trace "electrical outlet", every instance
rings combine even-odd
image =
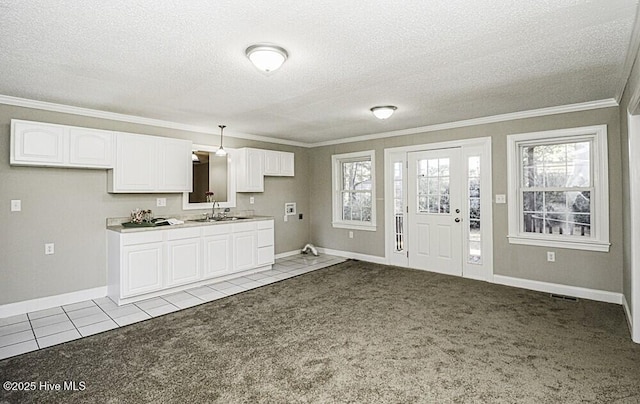
[[[354,237],[354,235],[353,231],[349,231],[349,232],[348,234],[350,239],[353,239]]]
[[[157,198],[156,201],[156,206],[159,207],[166,207],[166,198]]]
[[[21,200],[11,200],[11,210],[12,212],[16,212],[21,211]]]
[[[54,243],[46,243],[45,246],[45,255],[51,255],[55,253],[55,248]]]
[[[550,262],[555,262],[555,252],[549,251],[547,253],[547,261]]]
[[[252,195],[249,199],[249,203],[252,204],[256,203],[255,202],[255,199]]]

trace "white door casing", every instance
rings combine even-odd
[[[407,174],[408,188],[407,202],[408,210],[408,261],[410,267],[448,274],[462,276],[462,233],[460,148],[455,148],[408,153],[408,170]]]

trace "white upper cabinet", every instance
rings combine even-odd
[[[294,176],[294,153],[248,148],[242,148],[238,150],[236,159],[237,163],[237,171],[236,192],[264,192],[264,176]]]
[[[122,133],[118,133],[116,137],[116,163],[114,169],[109,172],[109,192],[115,193],[136,192],[153,192],[157,187],[157,143],[154,137],[137,135]]]
[[[294,176],[294,153],[286,152],[279,152],[280,156],[280,175],[285,176]]]
[[[113,133],[99,130],[69,127],[69,163],[74,166],[83,167],[108,168],[112,168],[114,159]]]
[[[241,148],[236,155],[237,167],[236,192],[264,192],[264,166],[265,150],[248,148]]]
[[[165,138],[158,142],[159,173],[158,188],[160,191],[181,192],[188,192],[192,190],[192,161],[191,157],[192,149],[192,143],[189,141]]]
[[[268,150],[265,150],[264,165],[264,176],[294,176],[294,153]]]
[[[113,168],[114,155],[113,150],[113,132],[106,131],[35,122],[16,120],[12,120],[11,129],[11,141],[10,164],[15,165],[29,165],[78,168]]]
[[[108,191],[112,193],[157,193],[190,192],[192,187],[191,152],[191,142],[183,140],[125,133],[116,133],[116,162],[113,170],[108,172]]]

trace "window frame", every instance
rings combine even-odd
[[[508,239],[510,244],[516,244],[608,252],[610,247],[609,238],[609,201],[608,168],[607,125],[596,125],[583,127],[537,132],[508,135],[507,140],[508,209]],[[522,156],[519,149],[524,146],[570,142],[589,139],[592,145],[591,156],[591,179],[595,197],[591,195],[591,237],[582,239],[564,235],[552,235],[545,233],[525,233],[522,228],[523,220],[523,205],[521,188],[522,168]]]
[[[364,151],[332,155],[332,226],[335,228],[340,228],[356,230],[376,231],[376,190],[375,157],[375,150]],[[342,164],[347,162],[364,161],[371,161],[371,221],[367,222],[342,219],[343,206],[342,199]]]

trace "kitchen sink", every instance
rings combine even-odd
[[[232,221],[245,220],[249,218],[229,217],[224,217],[220,218],[210,218],[192,219],[188,221],[195,222],[221,222]]]

